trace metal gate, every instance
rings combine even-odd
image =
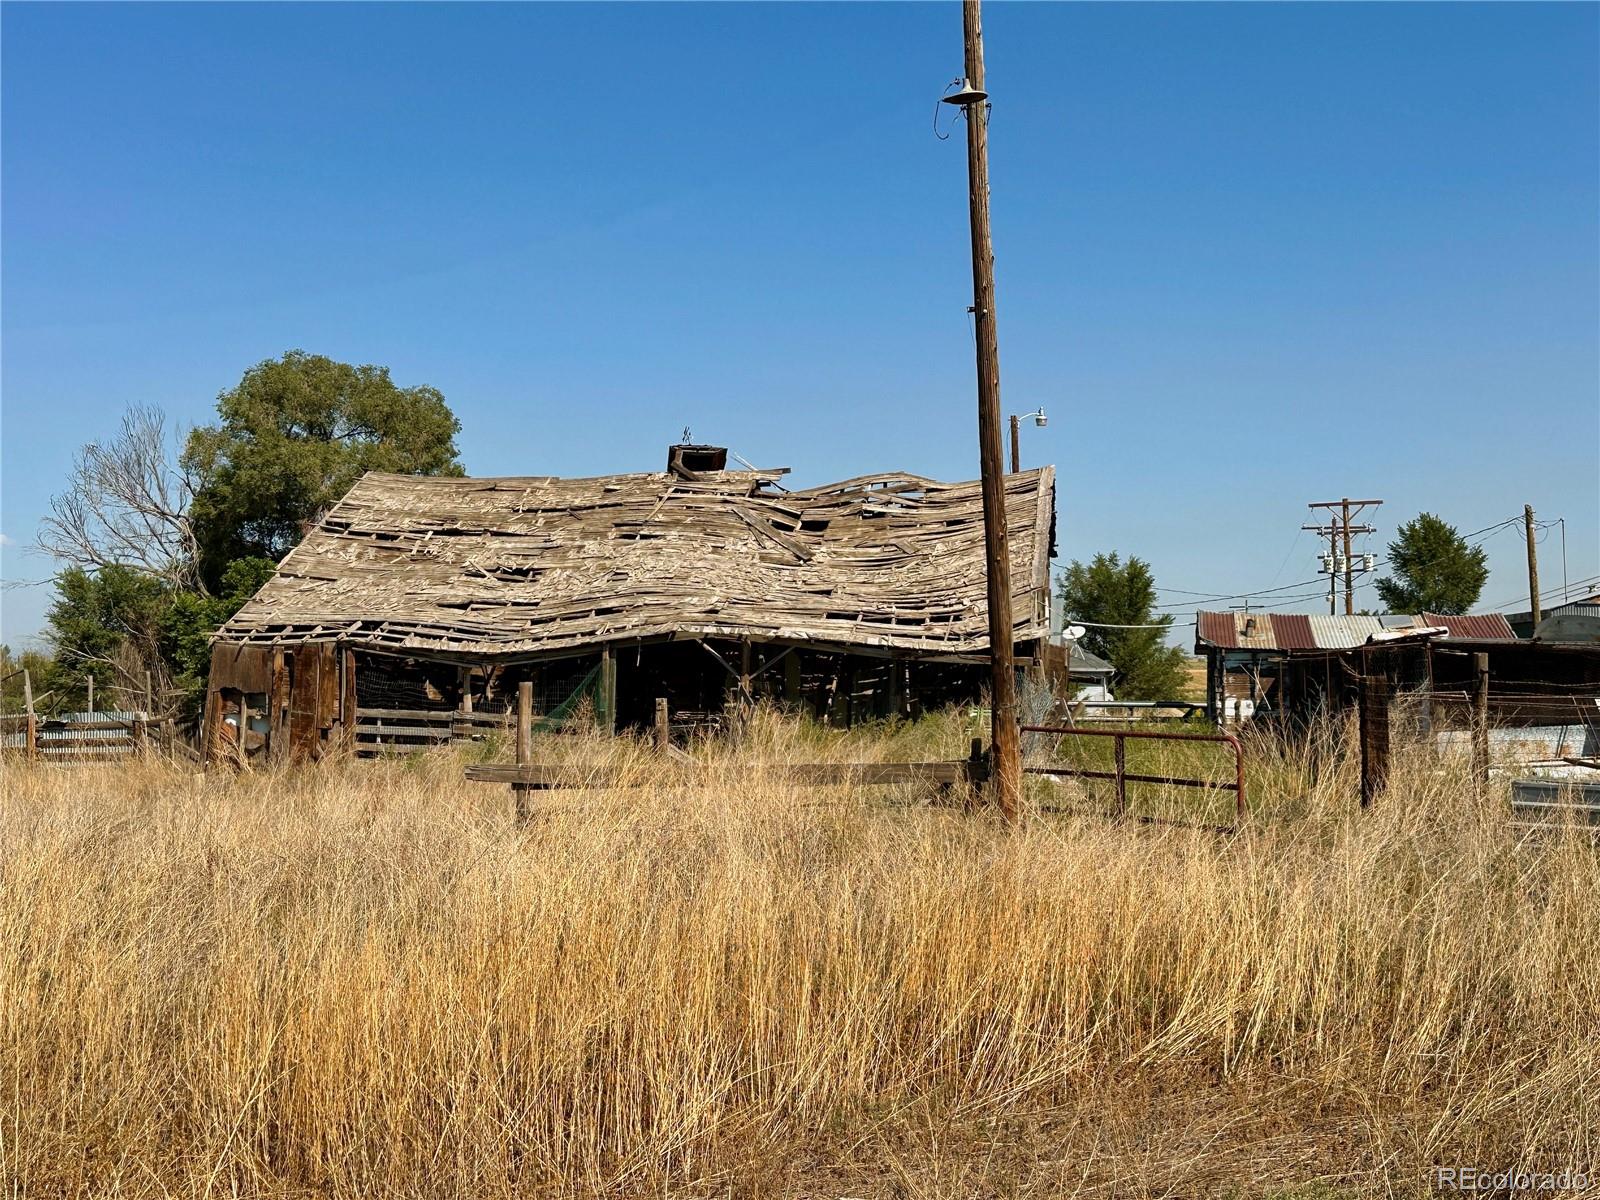
[[[1104,771],[1087,768],[1048,766],[1025,766],[1025,772],[1044,775],[1111,780],[1115,785],[1117,818],[1127,816],[1127,784],[1145,783],[1215,790],[1234,791],[1235,798],[1235,828],[1242,824],[1247,814],[1245,769],[1242,746],[1235,736],[1224,734],[1201,734],[1152,731],[1087,729],[1071,726],[1022,726],[1022,733],[1051,734],[1065,736],[1114,738],[1114,771]],[[1126,739],[1227,744],[1232,749],[1235,769],[1233,783],[1131,772],[1126,769]]]

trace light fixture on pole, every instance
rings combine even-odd
[[[980,103],[987,100],[988,92],[974,86],[964,78],[959,81],[959,88],[956,92],[940,98],[942,103],[963,107]]]
[[[1020,420],[1031,418],[1036,426],[1042,428],[1048,425],[1048,419],[1042,406],[1034,412],[1018,415],[1014,414],[1009,417],[1011,453],[1011,474],[1020,471],[1020,439],[1019,434]]]

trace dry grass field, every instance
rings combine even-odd
[[[792,788],[762,773],[764,761],[963,753],[965,732],[953,718],[897,733],[831,735],[764,717],[744,745],[699,748],[714,769],[693,783],[643,744],[571,738],[541,742],[540,755],[623,770],[641,787],[546,793],[530,826],[516,827],[504,787],[465,784],[455,755],[236,777],[153,763],[113,768],[5,767],[0,823],[0,1167],[13,1196],[1325,1197],[1427,1195],[1432,1164],[1544,1170],[1600,1163],[1600,863],[1591,844],[1568,836],[1518,846],[1499,807],[1454,764],[1419,752],[1404,757],[1387,801],[1359,813],[1353,764],[1336,754],[1252,747],[1253,820],[1239,836],[1065,814],[1034,816],[1015,831],[901,788]],[[1092,808],[1076,787],[1038,784],[1035,799]]]

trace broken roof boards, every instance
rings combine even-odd
[[[369,473],[313,528],[271,579],[216,635],[219,643],[266,645],[337,639],[352,648],[469,660],[535,658],[575,653],[600,645],[681,638],[735,638],[831,647],[855,653],[962,657],[987,652],[982,503],[978,482],[943,483],[904,473],[878,474],[796,492],[775,488],[770,472],[712,471],[692,474],[646,473],[572,479],[548,477],[442,478]],[[1054,515],[1054,469],[1047,467],[1005,477],[1015,636],[1021,642],[1046,636]]]

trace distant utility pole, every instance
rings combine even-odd
[[[1530,591],[1532,627],[1535,633],[1541,618],[1541,610],[1538,575],[1534,511],[1531,505],[1525,505],[1524,516],[1527,548],[1528,575]]]
[[[961,90],[943,100],[959,106],[966,117],[969,184],[969,210],[973,280],[981,483],[986,555],[988,624],[991,658],[992,748],[994,797],[1005,819],[1016,820],[1021,796],[1020,724],[1013,650],[1013,621],[1002,437],[992,240],[990,231],[987,147],[987,102],[979,0],[963,0],[965,80]]]
[[[1302,529],[1328,537],[1329,543],[1326,570],[1330,577],[1329,614],[1337,613],[1337,578],[1343,573],[1345,584],[1345,612],[1348,616],[1354,612],[1354,582],[1355,566],[1352,554],[1352,535],[1376,532],[1371,525],[1351,525],[1352,517],[1357,516],[1366,508],[1379,506],[1384,502],[1378,499],[1356,500],[1343,498],[1339,501],[1313,502],[1308,505],[1311,510],[1324,509],[1329,511],[1331,519],[1328,525],[1303,525]],[[1372,570],[1372,564],[1363,560],[1363,571]]]

